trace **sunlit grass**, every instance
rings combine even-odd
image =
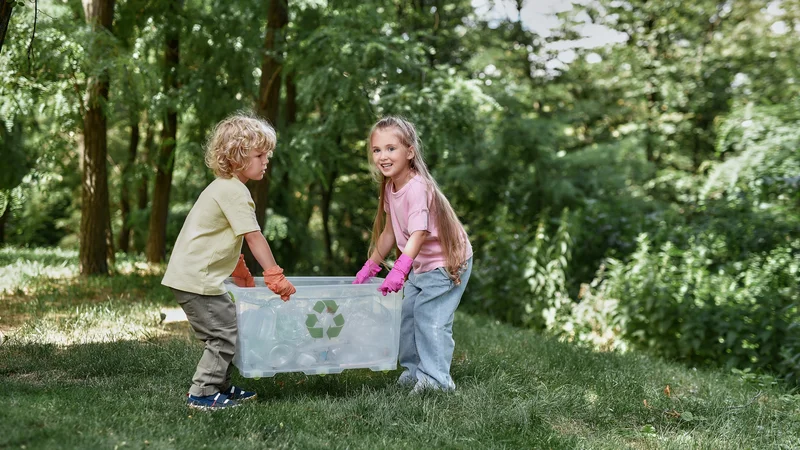
[[[48,313],[27,321],[7,336],[8,344],[46,344],[71,345],[98,342],[109,342],[125,340],[148,340],[169,335],[170,331],[163,326],[162,313],[163,307],[152,302],[140,303],[127,303],[113,300],[101,303],[80,305],[69,311]]]
[[[48,343],[69,345],[77,343],[102,342],[125,339],[143,339],[160,335],[162,327],[153,327],[161,322],[160,315],[164,307],[176,307],[169,291],[158,289],[164,265],[151,265],[136,257],[119,256],[115,265],[115,275],[108,277],[80,277],[78,273],[77,252],[58,249],[21,249],[5,248],[0,251],[0,272],[6,274],[0,293],[0,332],[6,334],[6,340],[21,343]]]
[[[0,252],[0,294],[4,291],[22,290],[33,280],[44,278],[58,278],[62,279],[74,277],[78,272],[78,252],[73,250],[65,250],[56,248],[48,249],[30,249],[10,247],[1,247]]]

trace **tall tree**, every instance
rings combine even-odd
[[[131,222],[131,190],[133,182],[133,174],[137,157],[140,135],[139,116],[133,116],[130,121],[131,129],[131,133],[127,158],[122,167],[121,174],[120,209],[122,225],[119,233],[118,242],[118,247],[121,252],[127,253],[129,250],[132,231]]]
[[[108,186],[106,160],[107,152],[107,119],[104,109],[109,97],[109,75],[107,69],[103,68],[98,72],[92,74],[87,83],[86,104],[83,116],[83,125],[84,145],[82,161],[82,197],[79,258],[81,275],[108,274],[108,264],[109,244],[108,239],[110,222]],[[112,31],[114,0],[82,0],[86,21],[91,27],[93,37],[90,54],[90,67],[104,67],[100,62],[102,58],[101,44]]]
[[[174,151],[176,146],[177,128],[177,93],[179,86],[178,72],[179,64],[179,49],[181,22],[179,14],[182,7],[182,0],[172,0],[169,5],[166,16],[166,23],[164,63],[164,90],[169,99],[166,111],[164,123],[161,134],[161,142],[156,161],[157,167],[155,183],[153,191],[146,256],[149,262],[162,262],[165,258],[167,221],[174,163]]]
[[[273,126],[277,127],[280,101],[281,74],[283,67],[283,58],[282,54],[285,40],[284,30],[288,22],[288,0],[271,0],[267,15],[267,30],[264,42],[259,93],[256,109],[257,114],[267,119]],[[263,179],[251,184],[250,189],[255,205],[256,216],[262,231],[265,226],[273,164],[269,164],[267,171]],[[245,245],[246,262],[252,273],[260,274],[262,270],[250,251]]]
[[[136,177],[137,186],[137,205],[136,212],[137,216],[146,215],[149,202],[148,188],[149,186],[149,170],[141,170]],[[142,151],[139,157],[139,166],[148,168],[151,167],[151,157],[154,147],[154,139],[155,130],[149,115],[146,118],[145,138]],[[134,228],[133,233],[133,248],[135,252],[143,252],[146,248],[146,231],[143,226]]]
[[[24,149],[24,138],[23,125],[19,118],[15,118],[12,122],[10,130],[6,128],[5,124],[0,124],[0,152],[3,156],[0,160],[0,193],[0,230],[0,245],[5,244],[5,227],[11,214],[13,200],[12,189],[16,188],[22,181],[24,176],[28,173],[31,167],[30,160]]]
[[[0,52],[1,54],[4,41],[8,28],[11,16],[13,12],[13,8],[15,5],[15,0],[0,0]]]

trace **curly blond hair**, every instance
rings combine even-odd
[[[206,146],[205,157],[205,163],[214,172],[217,177],[226,178],[231,178],[237,173],[247,168],[249,164],[248,156],[253,149],[266,151],[269,159],[276,146],[276,133],[273,127],[265,120],[260,118],[253,113],[240,111],[231,115],[216,125]]]

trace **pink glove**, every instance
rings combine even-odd
[[[411,258],[404,254],[402,254],[398,259],[382,284],[378,289],[385,296],[390,292],[397,292],[402,289],[406,277],[412,267],[413,261]]]
[[[375,276],[381,270],[380,266],[370,259],[368,259],[365,263],[361,270],[357,273],[356,278],[352,284],[363,284],[371,278]]]

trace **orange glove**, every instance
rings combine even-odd
[[[267,287],[275,293],[279,295],[283,301],[288,301],[290,296],[296,292],[295,287],[283,276],[283,269],[278,266],[274,266],[264,271],[264,281]]]
[[[244,255],[241,253],[239,259],[235,268],[231,275],[235,284],[240,287],[255,287],[254,278],[251,274],[244,261]]]

